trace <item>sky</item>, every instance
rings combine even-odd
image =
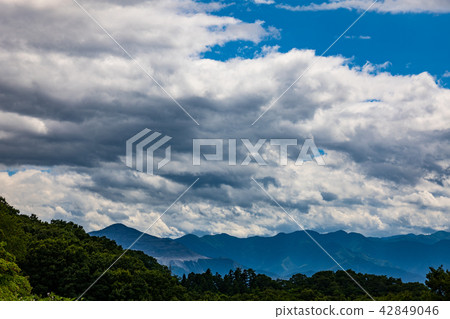
[[[0,195],[23,213],[36,215],[43,220],[60,219],[74,221],[90,232],[118,222],[142,231],[155,222],[148,233],[163,237],[178,237],[187,233],[204,234],[226,233],[240,237],[273,235],[300,229],[267,195],[273,196],[304,228],[324,232],[341,230],[373,236],[450,231],[450,41],[450,0],[387,0],[375,2],[364,0],[304,1],[249,0],[245,1],[137,0],[128,1],[110,0],[68,1],[66,6],[55,0],[0,0]],[[278,165],[273,148],[263,146],[261,153],[269,165],[228,165],[228,161],[203,161],[201,166],[192,166],[192,140],[200,138],[266,140],[283,138],[310,139],[324,152],[325,167],[311,160],[298,167],[291,152],[287,166]],[[125,166],[125,141],[146,128],[171,137],[172,160],[153,176]],[[239,143],[238,152],[239,163],[246,155],[246,149]],[[198,178],[198,182],[174,204],[170,205]],[[270,108],[256,123],[252,124],[266,109]]]

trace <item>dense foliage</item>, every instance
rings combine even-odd
[[[370,300],[363,290],[359,287],[355,283],[348,275],[349,274],[368,291],[376,300],[434,300],[439,298],[424,285],[419,283],[404,283],[399,279],[389,278],[385,276],[379,276],[356,273],[350,270],[347,275],[344,271],[321,271],[309,277],[298,273],[287,280],[273,280],[264,274],[256,274],[252,269],[246,270],[237,269],[222,277],[218,274],[214,275],[208,271],[202,274],[196,274],[192,273],[182,278],[181,283],[190,293],[191,298],[200,300],[204,299],[213,300],[327,300],[333,301],[350,300]]]
[[[17,282],[17,287],[23,287],[14,294],[5,294],[0,290],[3,299],[19,299],[29,292],[25,283],[20,284],[26,275],[31,285],[33,294],[44,297],[51,293],[68,298],[76,298],[80,295],[122,254],[124,250],[113,241],[105,238],[91,237],[79,226],[73,223],[56,220],[49,223],[40,221],[34,216],[21,215],[2,198],[0,198],[0,241],[8,254],[6,258],[0,253],[1,276],[0,281]],[[184,295],[184,289],[178,282],[177,278],[171,275],[168,268],[157,263],[156,259],[137,251],[129,251],[82,297],[86,300],[174,300],[181,299]],[[13,265],[13,254],[18,265]]]
[[[20,274],[21,270],[15,262],[15,257],[11,254],[6,251],[4,247],[6,243],[0,243],[0,300],[16,300],[25,298],[31,294],[31,287],[26,277],[25,277]]]
[[[55,220],[49,223],[41,221],[35,216],[22,215],[0,196],[0,300],[27,300],[44,299],[49,300],[76,299],[120,256],[124,253],[124,249],[110,239],[89,236],[82,227],[70,222]],[[344,271],[321,271],[309,277],[298,273],[287,280],[275,280],[265,275],[259,274],[250,269],[230,271],[227,275],[212,274],[209,270],[202,274],[190,274],[181,278],[172,275],[168,268],[157,263],[156,259],[141,252],[129,250],[83,296],[83,300],[367,300],[368,296],[362,291]],[[404,283],[399,279],[357,273],[348,270],[352,277],[369,291],[374,298],[381,300],[450,300],[450,273],[441,267],[437,269],[430,268],[426,284],[416,283]]]

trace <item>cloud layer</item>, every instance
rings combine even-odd
[[[446,0],[429,0],[425,1],[419,0],[378,0],[371,8],[370,10],[384,13],[391,13],[395,14],[404,13],[450,13],[450,2]],[[307,5],[303,5],[293,6],[285,4],[278,4],[277,7],[293,11],[320,11],[329,10],[346,9],[367,10],[375,1],[373,0],[332,0],[327,2],[317,3],[311,3]]]
[[[134,1],[124,5],[114,2],[96,1],[82,4],[140,64],[199,122],[199,127],[100,29],[75,5],[61,7],[57,1],[4,1],[0,2],[1,31],[0,35],[0,147],[1,153],[0,194],[26,213],[34,213],[45,219],[58,218],[73,220],[93,231],[117,221],[143,230],[156,219],[189,184],[199,177],[199,183],[150,230],[158,236],[178,236],[184,233],[228,233],[239,236],[274,234],[281,231],[297,231],[297,226],[267,198],[251,178],[255,179],[307,228],[325,231],[341,229],[373,235],[449,229],[450,188],[449,183],[450,91],[439,86],[428,73],[396,77],[384,71],[385,65],[355,66],[344,57],[319,57],[311,50],[293,50],[282,54],[275,48],[266,48],[253,58],[218,61],[201,58],[201,54],[214,46],[237,40],[259,42],[277,34],[277,30],[261,21],[246,22],[213,14],[220,5],[178,0],[162,1]],[[295,167],[293,153],[288,166],[278,166],[276,154],[269,147],[263,152],[269,166],[228,166],[226,162],[204,162],[200,167],[192,166],[192,138],[248,138],[254,142],[260,138],[314,138],[316,145],[326,151],[326,166],[318,166],[313,162]],[[146,127],[172,137],[173,160],[154,177],[131,170],[124,165],[125,141]],[[252,122],[313,62],[315,66],[295,85],[252,127]],[[237,155],[241,162],[246,155],[242,145]]]

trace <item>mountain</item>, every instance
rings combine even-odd
[[[146,254],[157,259],[159,263],[169,266],[174,274],[180,275],[192,272],[201,273],[207,270],[208,268],[215,272],[222,274],[228,273],[230,269],[235,269],[242,266],[232,260],[225,258],[210,258],[197,253],[189,249],[182,244],[174,240],[167,238],[161,238],[145,234],[133,245],[132,249],[142,251]],[[90,232],[90,236],[105,237],[113,240],[125,249],[129,247],[142,233],[136,229],[130,228],[122,224],[113,224],[101,230]]]
[[[323,234],[312,231],[307,232],[345,269],[351,269],[359,272],[398,277],[406,281],[424,281],[429,267],[450,266],[450,233],[440,232],[429,235],[415,235],[411,234],[384,238],[376,238],[366,237],[360,234],[341,231]],[[336,270],[340,268],[335,262],[302,231],[288,234],[281,233],[273,237],[260,237],[238,238],[224,234],[199,237],[192,235],[187,235],[175,240],[186,247],[202,255],[215,258],[222,257],[230,258],[243,265],[265,273],[273,273],[280,277],[285,278],[297,273],[311,274],[323,270]]]
[[[341,268],[302,230],[288,234],[282,233],[272,237],[258,237],[238,238],[225,234],[198,236],[190,234],[177,239],[159,238],[146,234],[132,247],[156,258],[160,262],[170,267],[176,275],[192,272],[200,273],[209,268],[215,273],[225,274],[231,269],[240,268],[251,268],[258,272],[277,278],[287,278],[297,273],[309,275],[324,270],[337,270]],[[360,234],[341,231],[324,234],[308,231],[311,236],[344,268],[360,272],[401,278],[405,281],[424,281],[429,267],[450,266],[450,232],[439,232],[429,235],[418,235],[410,234],[382,238],[366,237]],[[90,234],[96,236],[105,236],[126,248],[142,233],[136,230],[120,224],[116,224]]]

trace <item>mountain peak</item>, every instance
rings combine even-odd
[[[102,230],[113,229],[133,229],[121,223],[114,223],[116,224],[112,224],[102,229]]]

